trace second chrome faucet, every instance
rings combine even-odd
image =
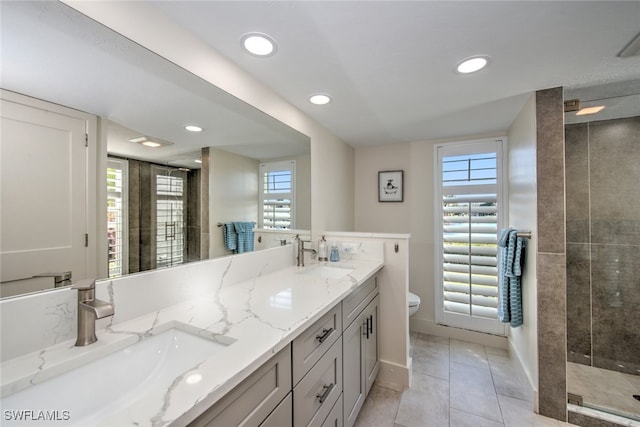
[[[304,252],[311,252],[313,257],[315,257],[317,253],[316,249],[308,248],[304,248],[304,243],[311,243],[311,241],[306,241],[300,239],[299,235],[296,235],[295,239],[297,244],[297,266],[304,267]]]
[[[95,280],[91,279],[77,282],[71,287],[78,290],[77,325],[77,335],[76,346],[85,346],[93,343],[97,341],[95,330],[95,320],[114,315],[114,310],[112,305],[103,301],[95,299]]]

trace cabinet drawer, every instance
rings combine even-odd
[[[294,423],[295,427],[310,426],[321,426],[338,398],[342,391],[342,341],[341,336],[294,389]]]
[[[235,426],[259,426],[291,390],[291,347],[287,346],[259,368],[241,383],[191,423],[190,426],[218,426],[222,427]]]
[[[331,411],[323,423],[321,427],[343,427],[343,413],[342,409],[343,405],[343,396],[341,395],[334,405],[333,409]]]
[[[361,285],[342,301],[343,329],[346,329],[357,317],[362,310],[378,292],[377,275],[374,275]]]
[[[342,326],[340,304],[339,304],[312,325],[293,341],[292,349],[293,355],[293,385],[297,384],[339,337],[342,331]]]
[[[287,396],[278,406],[267,418],[259,427],[285,427],[293,425],[293,412],[292,393],[289,393]]]

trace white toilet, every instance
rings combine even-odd
[[[421,301],[419,296],[411,292],[408,292],[407,301],[408,299],[408,308],[409,316],[412,316],[418,311]]]

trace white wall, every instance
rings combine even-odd
[[[509,341],[511,349],[517,356],[530,382],[532,390],[537,391],[538,378],[537,351],[537,287],[536,264],[537,242],[537,191],[536,158],[536,119],[535,98],[533,94],[526,103],[509,130],[508,135],[509,214],[510,226],[522,230],[532,230],[532,237],[527,243],[524,273],[522,280],[523,304],[523,326],[509,329]]]
[[[312,186],[311,193],[313,210],[312,229],[353,230],[354,188],[353,166],[354,152],[352,148],[309,117],[197,38],[191,33],[177,25],[150,4],[143,2],[92,2],[72,0],[64,0],[66,4],[164,57],[187,70],[308,136],[311,140],[311,174]]]
[[[210,251],[209,255],[214,258],[231,254],[224,246],[223,231],[217,224],[235,221],[254,221],[257,225],[258,217],[258,179],[259,161],[211,147],[210,146],[209,185]]]

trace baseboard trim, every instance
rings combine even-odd
[[[410,319],[410,331],[413,332],[457,339],[498,348],[508,349],[508,341],[507,337],[478,332],[441,325],[436,324],[433,320],[411,317]]]
[[[390,362],[382,360],[380,362],[380,369],[376,378],[376,383],[381,386],[387,388],[398,391],[401,391],[411,386],[411,370],[412,360],[410,357],[408,361],[408,366],[403,366]]]

